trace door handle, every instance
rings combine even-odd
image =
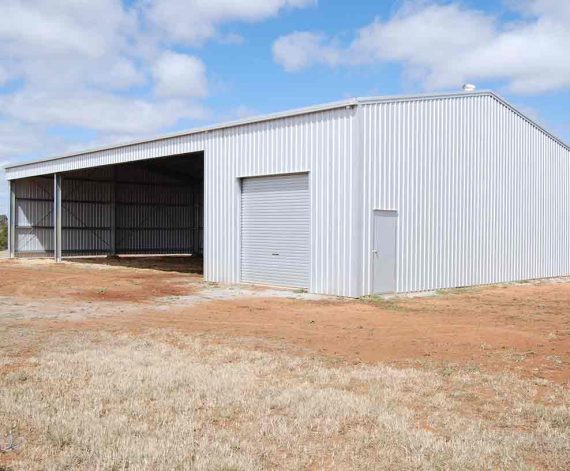
[[[372,253],[376,255],[378,254],[378,251],[374,249],[373,251],[372,249]]]

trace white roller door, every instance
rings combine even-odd
[[[244,178],[242,182],[241,247],[241,271],[242,281],[246,282],[305,288],[309,288],[310,252],[310,202],[308,173],[277,176]]]

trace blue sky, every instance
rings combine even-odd
[[[570,3],[566,0],[445,1],[237,0],[102,0],[3,0],[0,21],[0,166],[113,142],[120,142],[201,125],[357,96],[460,90],[462,83],[473,82],[481,89],[492,88],[565,140],[570,142]],[[5,183],[0,186],[0,213],[5,212],[8,203]]]

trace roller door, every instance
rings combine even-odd
[[[310,202],[308,173],[289,175],[247,178],[242,180],[241,249],[241,277],[243,282],[259,283],[283,286],[305,288],[309,288],[310,254]]]

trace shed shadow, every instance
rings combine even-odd
[[[203,258],[199,256],[186,255],[166,256],[162,255],[158,256],[138,255],[122,255],[111,257],[104,256],[96,257],[79,257],[65,258],[66,262],[86,264],[93,264],[111,266],[128,267],[142,269],[149,269],[170,272],[174,272],[199,275],[203,275]]]

